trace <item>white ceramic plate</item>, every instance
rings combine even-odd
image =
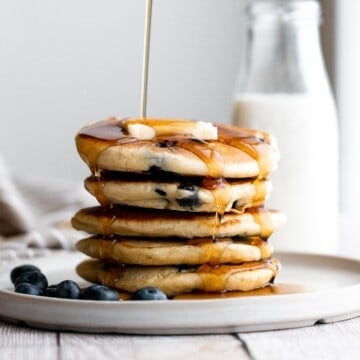
[[[9,279],[10,266],[2,266],[0,278],[0,319],[46,329],[79,331],[84,332],[108,332],[142,334],[174,334],[240,332],[281,329],[312,325],[317,322],[330,322],[346,319],[360,315],[360,261],[328,256],[283,253],[277,255],[283,265],[281,273],[276,282],[304,284],[311,286],[315,291],[310,293],[288,294],[269,296],[256,296],[237,298],[200,300],[138,301],[102,302],[59,299],[29,296],[15,293]],[[72,279],[84,284],[75,274],[74,268],[84,257],[81,253],[53,252],[45,257],[25,261],[39,266],[49,279],[50,284],[66,279]],[[19,264],[11,264],[12,267]]]

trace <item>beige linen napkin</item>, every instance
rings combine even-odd
[[[22,199],[11,178],[5,166],[4,161],[0,153],[0,236],[4,237],[22,234],[29,231],[33,224],[33,219],[31,213]]]
[[[47,253],[49,248],[56,248],[73,249],[77,240],[85,235],[80,232],[76,231],[71,227],[70,220],[74,213],[82,207],[93,205],[94,201],[84,190],[82,183],[74,183],[70,181],[51,179],[38,178],[31,175],[20,179],[11,178],[5,166],[4,161],[0,157],[0,261],[14,260],[19,257],[31,257]]]

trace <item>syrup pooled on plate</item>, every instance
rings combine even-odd
[[[297,294],[313,292],[314,290],[310,287],[306,285],[287,283],[281,283],[277,284],[271,284],[267,286],[257,289],[249,291],[229,291],[217,293],[205,292],[196,292],[178,295],[174,297],[174,300],[199,300],[220,299],[239,298],[255,296],[272,296],[290,294]]]
[[[315,292],[313,288],[307,285],[291,283],[280,283],[278,284],[270,284],[264,287],[257,289],[249,291],[240,291],[212,292],[194,292],[177,295],[172,298],[171,301],[186,300],[221,300],[225,299],[246,298],[256,296],[275,296],[279,295],[300,294]],[[132,294],[124,291],[119,291],[119,295],[122,300],[131,300]]]

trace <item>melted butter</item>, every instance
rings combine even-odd
[[[145,118],[132,118],[124,120],[122,128],[127,129],[128,125],[137,124],[147,125],[153,129],[157,137],[166,136],[171,136],[191,134],[191,130],[194,126],[195,122],[190,120],[174,119],[167,119]]]

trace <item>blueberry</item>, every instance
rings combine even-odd
[[[187,197],[183,198],[176,199],[176,201],[178,204],[180,206],[185,209],[193,210],[200,206],[201,204],[201,203],[196,192]]]
[[[16,293],[20,293],[25,294],[38,296],[42,294],[42,290],[38,287],[32,284],[26,283],[21,283],[16,286],[15,291]]]
[[[39,268],[33,265],[28,264],[24,264],[26,265],[23,265],[16,267],[11,271],[10,276],[12,283],[15,284],[17,278],[24,273],[28,272],[33,271],[41,272]]]
[[[57,285],[51,285],[49,286],[44,290],[42,295],[46,297],[56,297],[56,295]]]
[[[155,191],[155,192],[161,196],[166,196],[167,195],[166,192],[160,189],[156,188]]]
[[[38,287],[41,291],[48,287],[48,283],[47,279],[43,273],[36,271],[29,271],[31,272],[26,272],[18,276],[15,282],[15,287],[20,284],[23,283],[28,283]]]
[[[66,280],[61,282],[57,285],[55,293],[56,297],[60,298],[79,299],[80,297],[80,289],[77,283],[71,280]]]
[[[83,299],[90,300],[112,301],[116,301],[119,300],[119,296],[117,291],[101,285],[93,285],[88,287],[83,290],[81,298]]]
[[[138,290],[133,294],[132,299],[133,300],[167,300],[167,296],[159,288],[153,287],[145,287]]]

